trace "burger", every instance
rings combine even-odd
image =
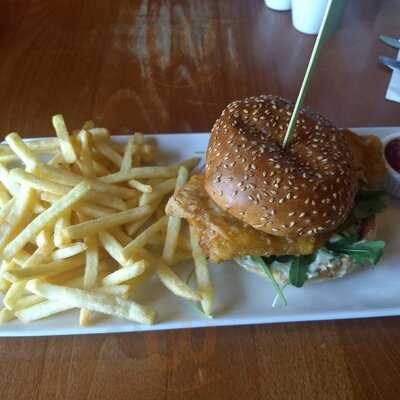
[[[205,172],[194,175],[169,201],[166,208],[166,214],[185,218],[198,234],[203,251],[212,262],[234,260],[245,269],[269,278],[279,293],[288,284],[301,288],[305,282],[342,277],[367,265],[376,264],[382,255],[385,242],[375,239],[375,215],[385,207],[384,195],[378,188],[385,171],[382,146],[378,138],[373,136],[359,136],[348,130],[336,128],[324,117],[305,108],[299,114],[291,141],[284,148],[282,144],[293,109],[293,103],[268,94],[231,102],[213,126],[206,154]]]

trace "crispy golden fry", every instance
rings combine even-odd
[[[10,172],[10,176],[14,181],[31,187],[37,190],[59,195],[65,195],[71,190],[70,186],[57,183],[38,177],[19,168],[15,168]],[[121,210],[125,210],[127,207],[123,200],[118,197],[106,194],[102,192],[97,192],[92,190],[87,193],[85,198],[99,204],[109,206]]]
[[[88,309],[92,311],[98,312],[146,324],[151,324],[155,321],[156,314],[153,310],[140,304],[117,297],[103,293],[98,293],[90,292],[79,289],[71,288],[49,284],[36,279],[28,282],[27,286],[29,290],[48,299],[68,304],[75,307]]]
[[[11,268],[4,272],[3,275],[5,278],[11,282],[19,282],[41,277],[47,277],[56,275],[76,268],[84,265],[85,259],[85,254],[81,254],[65,259],[50,262],[50,263],[32,266],[32,267],[23,269],[19,268]]]
[[[93,289],[96,285],[97,280],[99,272],[99,252],[97,236],[96,235],[86,236],[85,241],[87,248],[86,256],[85,269],[83,283],[83,288],[87,290]],[[90,311],[84,308],[80,310],[80,325],[83,326],[90,324]]]
[[[129,243],[123,248],[122,253],[125,258],[129,258],[135,251],[135,250],[145,246],[154,234],[158,232],[166,226],[167,222],[167,217],[164,217],[159,220],[146,229],[139,235]]]
[[[197,293],[189,286],[177,276],[173,270],[169,268],[162,258],[152,256],[149,252],[144,250],[142,252],[146,257],[147,260],[154,265],[157,269],[157,274],[162,283],[172,292],[178,296],[197,301],[201,300],[201,296]]]
[[[196,277],[198,285],[198,289],[202,297],[201,304],[204,312],[208,315],[212,315],[212,300],[214,292],[209,274],[207,261],[205,255],[200,246],[198,236],[194,227],[190,227],[190,231],[191,241],[193,252],[193,257],[195,264],[195,269]]]
[[[11,149],[22,161],[26,166],[27,170],[32,170],[39,164],[38,160],[31,149],[23,142],[21,138],[18,134],[14,132],[6,136],[6,141],[9,145]]]
[[[180,166],[185,166],[189,171],[198,164],[199,158],[192,158],[185,161],[176,166],[165,167],[161,166],[151,167],[141,167],[133,168],[129,171],[125,172],[124,171],[120,171],[110,175],[106,176],[100,178],[102,182],[109,183],[109,184],[121,182],[126,181],[133,179],[143,179],[166,178],[172,178],[177,176],[178,172]]]
[[[70,137],[63,117],[62,115],[55,115],[52,119],[53,126],[59,139],[60,147],[61,151],[66,162],[69,164],[73,163],[77,161],[77,157]]]
[[[85,201],[80,201],[72,206],[73,211],[78,211],[83,214],[89,217],[97,218],[114,213],[115,211],[113,208],[105,207]],[[54,203],[59,200],[61,196],[46,192],[42,192],[41,195],[41,199],[45,201],[50,203]]]
[[[3,185],[12,196],[17,196],[19,192],[19,185],[10,177],[8,169],[2,164],[0,162],[0,180]]]
[[[81,253],[85,251],[87,248],[85,244],[81,242],[77,242],[62,248],[60,248],[51,254],[51,259],[54,261],[65,259],[72,257]]]
[[[108,145],[107,144],[102,142],[99,142],[95,144],[95,146],[96,150],[105,157],[112,162],[119,168],[120,168],[122,163],[122,159],[121,155]]]
[[[151,193],[153,189],[152,190],[152,186],[145,184],[144,184],[139,181],[133,179],[128,181],[129,186],[130,186],[135,189],[136,189],[141,192],[146,193]]]
[[[180,230],[181,226],[181,218],[176,216],[169,216],[168,219],[168,223],[164,246],[163,251],[163,257],[167,264],[170,265],[172,264],[177,245]],[[186,182],[188,180],[189,174],[188,170],[183,166],[179,168],[178,176],[176,182],[175,188],[175,192],[181,188]]]
[[[29,241],[48,225],[54,223],[58,216],[70,208],[75,203],[85,196],[90,191],[90,184],[83,182],[71,190],[68,194],[58,201],[50,206],[46,211],[39,215],[19,233],[15,239],[8,243],[3,252],[3,255],[6,260],[12,259],[18,251],[24,247]]]
[[[6,308],[10,310],[14,310],[18,301],[22,295],[25,290],[25,287],[26,283],[24,282],[16,282],[18,283],[13,283],[9,289],[8,290],[3,300],[3,303]]]
[[[0,183],[0,209],[4,207],[11,198],[10,194],[9,193],[5,187]]]
[[[83,175],[87,177],[92,178],[96,177],[96,173],[93,164],[93,159],[90,144],[90,140],[89,133],[85,130],[80,131],[81,151],[79,165]]]
[[[120,269],[108,275],[102,279],[103,286],[109,286],[118,285],[140,275],[144,272],[146,268],[146,264],[144,260],[141,260],[130,265],[126,267]]]
[[[0,310],[0,324],[3,324],[12,320],[15,318],[15,312],[6,308],[4,308]]]
[[[34,192],[31,188],[27,187],[22,187],[20,195],[16,199],[12,209],[9,212],[4,221],[0,231],[0,251],[13,239],[19,227],[24,226],[28,222],[29,217],[32,213],[33,208],[33,204],[35,200]]]
[[[144,218],[138,221],[133,222],[125,225],[126,232],[131,236],[132,236],[146,223],[147,223],[159,206],[160,205],[160,201],[156,202],[153,202],[155,203],[149,205],[150,210],[150,214]]]
[[[125,152],[122,160],[120,170],[121,172],[128,171],[130,170],[132,166],[132,162],[134,145],[134,137],[132,136],[128,138],[128,142],[125,148]]]
[[[68,210],[56,220],[54,227],[54,243],[56,247],[61,248],[67,245],[71,242],[70,238],[66,235],[65,235],[63,230],[70,225],[71,221],[71,210]]]
[[[98,192],[104,193],[124,199],[128,199],[136,195],[136,191],[133,189],[107,184],[96,179],[92,179],[86,178],[64,169],[60,169],[53,166],[41,165],[36,168],[35,173],[38,177],[41,177],[52,181],[59,182],[63,182],[64,185],[70,186],[74,186],[84,181],[90,183],[92,187],[92,189]]]
[[[73,239],[81,238],[85,236],[93,234],[113,227],[122,225],[129,222],[143,218],[150,213],[150,208],[146,206],[140,207],[117,213],[105,216],[76,225],[72,225],[64,229],[65,234],[69,237]]]

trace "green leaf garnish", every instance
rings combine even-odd
[[[307,275],[309,266],[315,259],[316,255],[312,253],[311,255],[301,256],[297,256],[293,257],[290,268],[289,273],[289,281],[293,286],[298,287],[302,287],[307,279]]]
[[[251,256],[252,261],[260,267],[260,268],[271,281],[272,285],[274,288],[281,301],[285,306],[287,305],[287,301],[282,289],[276,280],[271,271],[269,267],[265,262],[263,257],[255,256]],[[267,259],[269,258],[264,258]]]
[[[370,191],[360,190],[357,194],[352,212],[353,215],[358,219],[364,219],[374,215],[383,210],[386,206],[386,194],[381,191]]]
[[[383,250],[385,246],[385,242],[381,241],[369,241],[363,240],[359,241],[356,237],[348,236],[338,240],[332,243],[327,242],[326,248],[331,251],[336,255],[347,255],[355,261],[361,264],[368,262],[373,265],[377,264],[383,253]]]

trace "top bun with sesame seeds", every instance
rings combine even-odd
[[[293,237],[318,234],[332,231],[345,221],[352,207],[358,184],[351,151],[341,131],[336,128],[325,118],[308,110],[301,111],[290,143],[283,149],[282,143],[293,108],[293,103],[278,97],[262,95],[230,103],[213,126],[206,157],[205,188],[212,199],[221,207],[237,218],[257,229],[273,235]]]

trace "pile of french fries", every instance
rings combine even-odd
[[[126,145],[113,141],[107,129],[95,127],[92,121],[86,122],[81,129],[69,132],[62,115],[55,115],[52,120],[57,137],[24,142],[17,133],[9,133],[0,148],[0,290],[3,294],[3,307],[0,311],[0,324],[15,319],[25,322],[31,322],[75,308],[80,309],[79,321],[81,325],[90,325],[106,314],[145,324],[156,322],[156,311],[133,300],[137,289],[151,279],[159,279],[173,294],[198,303],[205,314],[211,315],[213,291],[206,259],[199,245],[196,232],[179,218],[165,215],[165,204],[169,197],[187,181],[198,160],[190,159],[173,166],[157,166],[156,143],[138,133],[130,136]],[[197,287],[193,288],[173,271],[175,264],[193,258]]]

